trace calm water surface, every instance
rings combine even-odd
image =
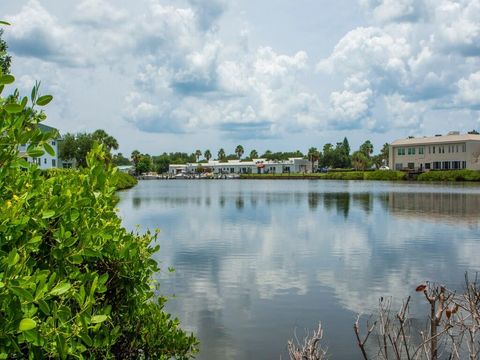
[[[300,338],[306,328],[313,329],[321,321],[325,329],[325,342],[333,359],[357,359],[360,355],[355,346],[352,326],[358,313],[370,314],[381,296],[392,296],[400,299],[413,294],[413,314],[424,310],[422,301],[414,293],[415,286],[426,280],[440,281],[454,288],[461,288],[464,271],[480,271],[480,186],[465,184],[436,184],[336,181],[301,181],[175,180],[170,181],[142,181],[135,188],[120,193],[120,213],[126,228],[134,230],[138,224],[142,230],[160,228],[160,251],[156,256],[165,271],[158,275],[162,293],[174,297],[168,301],[167,310],[180,318],[184,327],[196,333],[201,342],[200,359],[286,359],[286,343],[296,331]],[[172,266],[177,270],[170,275],[166,268]]]

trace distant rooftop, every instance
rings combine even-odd
[[[451,143],[469,141],[480,141],[480,135],[470,134],[461,134],[458,132],[451,132],[446,135],[438,135],[427,137],[420,137],[414,138],[400,139],[395,141],[390,145],[394,146],[405,145],[405,146],[412,145],[428,144],[445,143]]]

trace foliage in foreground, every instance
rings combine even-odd
[[[464,169],[462,170],[454,170],[430,171],[419,175],[417,180],[422,181],[480,181],[480,171]]]
[[[154,303],[155,289],[151,276],[159,270],[151,255],[158,250],[150,245],[156,238],[156,233],[138,235],[125,231],[115,210],[116,170],[104,160],[108,156],[101,146],[95,146],[86,159],[87,168],[83,172],[59,171],[46,175],[39,169],[18,156],[18,144],[28,144],[27,155],[38,158],[44,151],[53,152],[47,142],[53,134],[42,133],[36,125],[45,118],[43,112],[32,111],[27,106],[28,99],[16,97],[0,98],[0,217],[0,359],[37,358],[109,358],[128,359],[149,358],[160,359],[188,359],[196,350],[197,340],[180,329],[178,322],[162,309],[166,299],[162,296]],[[32,105],[45,106],[52,98],[48,95],[39,97],[36,86],[31,97]],[[13,76],[0,74],[0,89],[14,81]]]
[[[472,283],[466,274],[465,279],[465,290],[460,293],[448,290],[445,286],[429,283],[419,285],[416,289],[417,293],[424,298],[427,304],[427,315],[421,320],[425,320],[426,328],[419,328],[420,322],[409,317],[410,297],[405,300],[397,313],[392,308],[392,300],[380,298],[378,312],[365,320],[359,316],[353,326],[355,335],[361,356],[364,360],[377,359],[409,360],[468,359],[472,360],[480,358],[480,286],[476,279]],[[291,360],[318,360],[327,358],[327,353],[323,338],[323,330],[321,324],[316,332],[306,337],[302,343],[292,341],[288,341],[288,349]]]

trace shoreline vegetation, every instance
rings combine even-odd
[[[454,182],[465,181],[476,182],[480,182],[480,171],[470,170],[431,171],[427,173],[423,173],[414,178],[409,179],[407,173],[401,171],[385,170],[376,170],[374,171],[333,171],[325,173],[295,173],[273,174],[242,174],[239,179],[260,180],[297,180],[301,179],[314,180],[365,180],[388,181],[404,181],[409,180],[427,182],[427,181]]]
[[[117,191],[129,189],[135,186],[138,182],[138,180],[133,176],[129,174],[121,172],[117,172],[116,176],[117,178],[116,189]]]

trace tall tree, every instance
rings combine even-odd
[[[218,160],[222,161],[224,160],[226,156],[225,151],[223,148],[220,148],[217,155],[218,156]]]
[[[208,148],[204,153],[204,157],[207,161],[207,162],[211,159],[212,155],[210,150]]]
[[[367,158],[371,158],[370,157],[373,152],[373,144],[369,141],[371,140],[366,140],[360,147],[359,151],[361,151]]]
[[[320,154],[317,148],[315,147],[311,147],[308,151],[307,157],[311,163],[311,171],[313,174],[314,170],[314,163],[319,159],[320,155]]]
[[[242,145],[237,145],[236,149],[235,150],[235,154],[236,154],[238,159],[242,159],[241,158],[244,153],[244,149]]]
[[[351,151],[349,143],[347,137],[344,137],[343,144],[342,143],[343,147],[343,150],[348,157],[350,155],[350,151]]]
[[[102,144],[106,147],[109,153],[112,149],[117,150],[119,146],[117,140],[112,136],[108,134],[103,130],[102,129],[98,129],[92,133],[92,139]]]
[[[249,157],[252,160],[258,158],[258,152],[254,149],[250,152]]]
[[[199,160],[202,155],[202,154],[201,150],[198,149],[195,151],[196,161],[199,162]]]
[[[113,155],[112,162],[117,166],[127,165],[131,165],[131,163],[129,159],[124,156],[123,155],[122,153],[118,153],[118,154]]]
[[[369,157],[362,151],[361,150],[354,152],[352,155],[352,164],[356,171],[357,170],[364,170],[370,166],[370,161]]]
[[[86,157],[92,148],[95,141],[101,144],[103,144],[107,152],[111,157],[110,152],[113,149],[118,149],[118,143],[116,139],[109,135],[103,130],[98,129],[93,133],[81,133],[73,134],[69,133],[64,136],[61,142],[59,142],[59,158],[66,160],[75,160],[77,166],[82,167],[86,167]]]
[[[139,174],[138,169],[138,165],[141,157],[141,153],[137,150],[133,150],[131,154],[131,159],[134,165],[135,169],[135,174],[137,175]]]
[[[8,47],[6,43],[2,38],[4,31],[3,29],[0,29],[0,67],[1,69],[3,74],[10,74],[11,57],[7,54]]]

